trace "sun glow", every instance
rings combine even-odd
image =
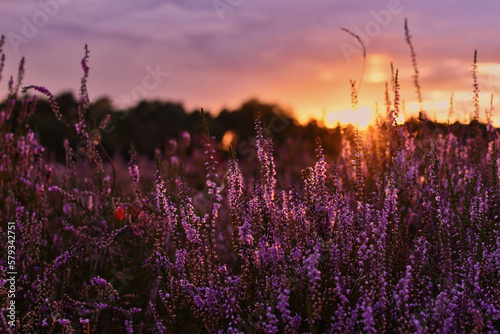
[[[491,84],[498,84],[500,77],[500,64],[498,63],[480,63],[479,66],[480,73],[486,73],[490,76],[495,78],[488,78],[492,80]],[[487,89],[489,88],[488,86]]]
[[[395,120],[396,124],[399,125],[403,125],[405,122],[405,115],[402,113],[401,112]]]
[[[326,126],[331,127],[335,127],[339,123],[342,125],[352,124],[355,125],[357,124],[360,129],[366,129],[371,122],[373,118],[374,114],[374,110],[366,106],[360,106],[354,111],[351,109],[347,109],[336,111],[331,111],[326,114],[324,121]]]
[[[387,72],[388,64],[390,64],[390,60],[388,56],[383,54],[375,54],[367,56],[367,70],[366,75],[368,83],[380,83],[389,80]]]
[[[237,137],[236,133],[232,130],[229,130],[225,132],[221,141],[220,145],[223,150],[229,151],[230,147],[236,142],[237,142]]]

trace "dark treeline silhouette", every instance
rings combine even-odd
[[[103,146],[111,156],[118,154],[127,159],[132,142],[138,153],[153,158],[156,149],[164,150],[170,139],[179,137],[184,130],[194,137],[200,136],[205,131],[200,110],[187,111],[181,103],[153,101],[142,101],[128,110],[114,110],[109,98],[101,98],[91,105],[92,112],[86,114],[92,123],[99,124],[108,113],[112,116],[109,125],[100,135]],[[254,123],[258,112],[267,133],[273,139],[276,146],[284,145],[288,137],[300,138],[305,145],[315,147],[317,138],[321,138],[325,145],[327,153],[334,155],[338,152],[337,148],[341,132],[340,127],[333,129],[327,129],[312,121],[306,126],[300,125],[293,116],[278,105],[264,103],[252,98],[235,110],[224,109],[216,117],[209,112],[205,113],[211,134],[219,143],[227,131],[232,131],[234,137],[233,148],[239,155],[245,152],[247,145],[251,145],[255,136]],[[49,103],[42,98],[38,104],[36,112],[31,118],[29,124],[39,135],[42,144],[58,161],[63,161],[65,156],[63,139],[68,138],[72,147],[77,148],[79,139],[74,136],[54,117]],[[78,116],[78,102],[72,93],[65,93],[55,97],[62,113],[71,125],[76,123]]]
[[[170,139],[179,137],[183,131],[188,131],[192,137],[199,137],[203,132],[203,120],[199,110],[187,111],[181,103],[153,101],[142,101],[128,110],[114,110],[109,98],[101,98],[91,105],[91,112],[86,114],[91,122],[99,124],[108,113],[112,116],[108,128],[100,133],[100,139],[109,156],[121,155],[127,160],[132,142],[138,153],[154,159],[155,149],[164,150]],[[258,111],[266,131],[277,147],[286,145],[290,137],[301,144],[303,150],[314,150],[319,137],[327,155],[334,157],[339,155],[342,132],[352,141],[355,133],[353,125],[341,127],[327,128],[313,119],[306,125],[300,125],[290,112],[275,104],[262,103],[256,99],[250,99],[234,110],[223,109],[217,116],[205,113],[211,134],[219,143],[227,131],[232,131],[234,139],[232,145],[238,156],[244,155],[253,142],[255,136],[254,123]],[[39,135],[42,144],[56,160],[63,161],[65,157],[63,139],[68,138],[72,147],[78,148],[79,140],[70,134],[68,130],[55,118],[47,101],[41,98],[34,114],[31,118],[29,124]],[[480,123],[473,132],[471,127],[457,122],[450,125],[429,122],[428,128],[438,132],[447,127],[459,138],[463,139],[480,134],[486,135],[486,126]],[[78,115],[78,102],[72,93],[63,93],[56,98],[62,113],[71,124],[77,123]],[[417,121],[412,120],[405,124],[411,128],[417,129]]]

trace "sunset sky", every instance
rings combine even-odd
[[[0,34],[6,35],[6,61],[0,93],[5,96],[8,75],[16,75],[18,63],[22,56],[26,56],[26,76],[23,84],[43,85],[56,94],[67,90],[78,91],[81,74],[80,62],[86,42],[90,50],[90,78],[88,84],[91,100],[108,95],[116,107],[129,107],[142,98],[181,101],[189,111],[201,107],[216,113],[224,107],[235,108],[247,99],[255,97],[264,102],[277,103],[293,111],[301,122],[315,117],[332,124],[337,120],[352,121],[354,113],[350,109],[350,79],[359,81],[363,57],[353,37],[340,29],[345,28],[358,33],[363,38],[367,48],[366,66],[359,97],[358,121],[369,119],[376,102],[384,109],[384,85],[390,78],[390,62],[399,70],[400,81],[407,117],[419,108],[412,80],[413,70],[408,46],[405,41],[404,20],[407,16],[419,67],[424,107],[431,119],[446,120],[451,93],[454,92],[455,115],[452,120],[465,121],[473,110],[471,66],[475,49],[478,49],[478,65],[481,94],[480,100],[482,118],[494,92],[495,125],[500,126],[500,1],[387,1],[209,0],[142,1],[52,0],[30,1],[2,0],[0,14]]]

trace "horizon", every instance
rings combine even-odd
[[[330,126],[339,121],[343,124],[370,119],[377,102],[381,112],[385,109],[385,82],[391,82],[391,62],[398,71],[406,118],[417,115],[419,104],[413,80],[413,69],[409,46],[405,41],[404,20],[408,18],[409,29],[416,55],[424,109],[430,119],[445,123],[453,92],[455,116],[449,120],[465,123],[473,112],[473,82],[471,73],[474,51],[478,52],[478,78],[480,93],[480,121],[485,122],[484,110],[490,107],[490,97],[498,92],[500,84],[499,47],[494,42],[500,30],[493,25],[500,4],[490,1],[478,5],[464,1],[450,7],[446,2],[430,5],[429,1],[418,2],[393,0],[381,3],[362,1],[355,4],[323,1],[311,4],[276,2],[271,5],[263,1],[249,2],[242,0],[198,3],[194,1],[172,2],[148,1],[138,4],[101,3],[97,1],[46,0],[22,5],[12,0],[4,1],[0,33],[6,35],[4,81],[10,76],[17,77],[17,67],[22,56],[26,56],[26,73],[23,85],[44,85],[56,95],[69,91],[76,93],[80,84],[83,47],[87,43],[90,51],[88,90],[93,101],[105,96],[109,97],[114,107],[120,109],[131,107],[141,100],[181,102],[187,111],[203,108],[216,116],[223,109],[234,110],[253,97],[264,103],[276,104],[292,112],[301,124],[313,118]],[[362,83],[358,95],[359,102],[357,112],[352,112],[350,79]],[[366,46],[366,65],[361,79],[363,56],[359,43],[341,28],[347,29],[358,35]],[[493,113],[493,126],[500,125],[500,116]],[[493,97],[493,109],[499,109],[497,98]],[[5,95],[7,84],[2,84],[0,92]]]

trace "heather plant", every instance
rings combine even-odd
[[[297,141],[288,140],[288,146],[276,148],[264,122],[258,115],[254,123],[256,159],[246,163],[234,148],[228,161],[218,161],[219,153],[205,117],[203,135],[199,137],[184,133],[157,151],[155,163],[145,163],[136,149],[131,146],[129,163],[113,161],[101,144],[110,116],[97,119],[88,95],[89,51],[85,46],[77,120],[72,121],[61,112],[51,92],[43,86],[25,86],[24,93],[33,90],[47,96],[55,116],[67,129],[65,168],[58,169],[27,122],[36,110],[37,96],[18,97],[24,74],[24,59],[20,63],[17,81],[9,80],[9,96],[0,106],[0,217],[2,234],[10,220],[17,224],[16,328],[10,328],[5,313],[8,302],[6,248],[2,243],[0,265],[0,327],[4,332],[85,333],[133,332],[142,333],[367,333],[384,332],[447,333],[498,333],[500,326],[500,179],[499,134],[491,122],[491,106],[484,133],[476,122],[458,132],[450,125],[434,126],[430,121],[397,123],[401,100],[397,69],[393,74],[392,93],[386,84],[386,108],[364,132],[355,126],[344,128],[337,157],[325,154],[324,144],[319,139],[298,180],[286,181],[296,174],[296,165],[282,166],[285,154],[293,154]],[[473,66],[474,96],[478,90],[476,59]],[[357,103],[357,89],[352,81],[353,108]],[[196,174],[204,182],[192,181],[190,174]]]

